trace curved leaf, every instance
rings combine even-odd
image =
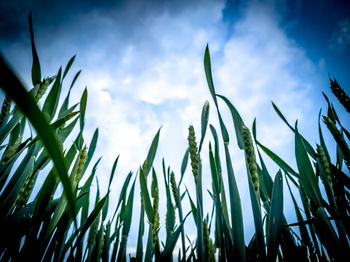
[[[32,80],[33,86],[34,86],[40,83],[41,79],[41,73],[40,64],[36,49],[34,41],[34,35],[32,21],[32,16],[30,12],[28,17],[29,23],[29,25],[31,41],[32,53],[33,58],[32,71]]]
[[[272,192],[271,208],[269,216],[269,229],[268,234],[267,245],[268,261],[275,261],[276,259],[280,238],[282,228],[283,206],[283,189],[282,174],[280,170],[279,170],[275,177]]]
[[[211,68],[211,64],[209,50],[208,43],[205,50],[204,62],[204,66],[206,77],[210,92],[214,101],[216,107],[218,107],[215,91],[212,77]]]
[[[201,118],[201,137],[199,145],[199,152],[200,152],[202,147],[202,143],[203,143],[207,128],[209,116],[209,103],[207,100],[203,106]]]
[[[244,124],[244,123],[241,117],[236,109],[229,100],[225,97],[221,95],[216,95],[219,97],[224,100],[225,104],[226,103],[230,110],[232,117],[234,125],[237,141],[239,148],[242,149],[244,148],[243,138],[241,132],[242,127]]]
[[[145,176],[147,177],[147,176],[150,171],[153,164],[153,163],[157,149],[158,145],[160,131],[162,127],[160,127],[152,142],[150,149],[149,149],[146,161],[146,166],[145,170],[143,170]]]

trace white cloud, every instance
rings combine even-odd
[[[311,101],[307,95],[312,87],[309,81],[294,74],[298,70],[313,75],[315,70],[312,64],[301,49],[296,46],[279,27],[278,23],[271,14],[271,10],[264,6],[259,6],[252,5],[247,11],[245,18],[238,22],[233,29],[234,33],[224,47],[224,53],[214,74],[216,78],[218,92],[225,94],[239,110],[249,125],[256,116],[260,122],[272,129],[271,124],[276,115],[269,109],[272,109],[270,101],[274,101],[277,105],[284,106],[280,109],[285,112],[287,119],[293,120],[297,117],[302,118],[301,110],[309,109]],[[276,133],[274,145],[281,145],[276,140],[283,144],[284,139],[278,137],[285,137],[284,133]],[[295,106],[295,102],[303,100],[303,108]]]

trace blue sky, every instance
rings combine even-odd
[[[291,123],[298,119],[300,130],[314,146],[318,139],[317,132],[317,118],[320,107],[326,108],[321,92],[325,91],[330,97],[328,74],[335,77],[349,94],[350,79],[348,75],[350,60],[350,7],[348,1],[208,1],[92,1],[36,1],[14,1],[0,2],[0,50],[26,84],[30,87],[31,54],[27,15],[32,10],[37,49],[42,67],[43,76],[50,76],[56,73],[60,65],[65,65],[71,56],[77,55],[70,77],[81,68],[82,73],[72,93],[72,101],[77,101],[86,85],[89,93],[85,137],[89,141],[95,128],[99,126],[100,136],[95,159],[103,155],[98,174],[102,189],[106,186],[114,158],[120,153],[120,160],[111,197],[117,198],[123,179],[130,170],[136,171],[145,158],[152,139],[159,127],[163,126],[155,166],[160,176],[160,165],[162,156],[179,178],[180,163],[187,146],[188,124],[193,124],[199,135],[200,129],[200,116],[202,106],[207,99],[213,105],[206,83],[203,65],[204,50],[207,43],[210,49],[214,82],[217,92],[228,97],[240,112],[247,126],[251,127],[253,119],[257,118],[258,139],[295,167],[293,135],[277,116],[271,105],[271,101],[275,102]],[[251,221],[250,207],[245,170],[242,152],[237,148],[231,118],[224,104],[219,104],[232,137],[231,150],[234,168],[242,199],[246,221]],[[208,167],[208,134],[202,154],[203,166]],[[184,182],[189,189],[193,188],[193,179],[188,169]],[[246,222],[246,239],[251,238],[252,225]],[[272,175],[279,170],[267,158]],[[217,126],[217,116],[211,111],[210,122]],[[137,234],[137,224],[134,220],[131,242]],[[203,177],[210,177],[208,168],[204,168]],[[210,187],[210,179],[205,179],[204,187]],[[67,79],[64,92],[71,83]],[[161,217],[165,218],[165,210],[161,210]],[[190,220],[187,227],[194,226]],[[207,206],[205,211],[209,212],[211,207]]]

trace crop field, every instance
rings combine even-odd
[[[128,174],[121,188],[116,206],[111,205],[110,192],[114,190],[111,186],[118,163],[118,156],[111,168],[107,193],[102,195],[98,187],[96,195],[91,196],[90,188],[100,161],[92,162],[98,139],[97,129],[90,141],[86,141],[83,135],[88,89],[83,90],[80,101],[70,102],[70,92],[81,72],[76,73],[67,94],[62,93],[62,83],[74,63],[75,56],[55,76],[43,77],[34,41],[33,27],[30,14],[29,19],[33,61],[32,66],[32,87],[25,87],[5,60],[1,56],[0,67],[0,87],[4,93],[0,118],[0,261],[240,261],[342,261],[343,257],[350,254],[350,134],[345,123],[350,119],[340,119],[331,101],[338,100],[350,117],[350,99],[335,78],[330,77],[330,88],[334,96],[328,98],[324,93],[325,105],[329,107],[326,113],[317,115],[319,126],[315,133],[319,135],[316,143],[307,141],[299,131],[297,122],[293,123],[288,122],[280,109],[272,105],[280,119],[289,127],[294,138],[294,154],[297,168],[293,167],[269,149],[269,145],[257,140],[255,120],[251,127],[246,123],[229,99],[216,93],[212,74],[209,47],[204,52],[204,71],[211,97],[204,103],[201,116],[197,118],[202,128],[196,131],[191,124],[188,129],[188,148],[182,157],[181,174],[176,174],[162,162],[162,170],[154,169],[154,162],[161,133],[161,127],[147,146],[148,152],[143,163],[139,163],[139,169]],[[246,243],[244,230],[241,199],[235,177],[235,164],[231,159],[230,149],[239,147],[245,160],[254,229],[253,237]],[[208,159],[211,177],[211,188],[203,188],[202,183],[202,159]],[[129,233],[134,216],[139,217],[137,241],[131,244],[136,248],[135,252],[130,251]],[[292,222],[285,216],[283,202],[285,195],[290,196],[297,221]],[[166,206],[165,218],[160,216],[159,187],[165,188]],[[232,116],[232,122],[223,122],[218,101],[225,103]],[[195,190],[189,191],[182,180],[186,170],[193,175]],[[189,237],[184,226],[190,220],[194,220],[196,237],[194,242]],[[269,171],[264,162],[263,156],[271,159],[280,169],[276,174]],[[204,213],[203,193],[210,193],[212,212]],[[135,208],[136,183],[141,189],[140,209]],[[32,190],[39,176],[44,182],[38,191]],[[218,127],[209,123],[209,113],[218,119]],[[332,144],[325,144],[324,135],[332,137]],[[209,148],[209,155],[200,154],[203,147]],[[227,125],[233,125],[235,133],[228,133]],[[162,225],[166,233],[164,238],[158,233]],[[190,203],[190,210],[184,209],[184,202]],[[333,147],[337,147],[335,155],[329,153]],[[80,130],[74,138],[73,129]],[[209,143],[204,143],[205,136],[209,137]],[[26,129],[31,131],[28,136]]]

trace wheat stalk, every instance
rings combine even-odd
[[[34,100],[37,102],[41,99],[47,90],[49,85],[50,85],[50,84],[55,78],[55,76],[50,78],[45,78],[41,83],[40,81],[39,87],[34,97]]]
[[[153,198],[153,217],[152,226],[153,242],[154,246],[157,242],[158,244],[158,234],[160,226],[160,219],[158,210],[159,204],[159,194],[158,187],[155,176],[153,176],[151,188],[152,189],[151,193]]]
[[[9,145],[3,155],[1,161],[3,162],[7,162],[16,152],[18,148],[21,143],[22,137],[20,136],[12,143],[14,144]]]
[[[242,128],[242,135],[244,143],[244,150],[246,154],[248,165],[249,172],[252,179],[253,184],[255,192],[259,197],[259,179],[257,166],[253,143],[251,137],[250,131],[247,127],[243,125]]]
[[[175,203],[176,207],[180,207],[179,206],[178,196],[177,198],[178,191],[176,183],[175,176],[174,172],[171,172],[170,178],[170,182],[173,196],[175,200]]]
[[[212,262],[215,261],[215,248],[213,243],[210,237],[210,234],[208,226],[207,221],[208,220],[204,219],[203,224],[203,234],[205,250],[205,254],[208,262]]]
[[[29,170],[29,174],[25,180],[23,185],[21,188],[17,198],[16,203],[17,208],[21,208],[22,207],[27,203],[30,196],[32,192],[34,186],[35,180],[34,174],[32,174],[33,170],[33,166],[32,165],[30,172]]]
[[[90,228],[90,229],[87,242],[87,247],[91,249],[95,242],[98,229],[100,223],[101,211],[95,219]]]
[[[4,119],[9,112],[11,107],[11,101],[10,97],[6,94],[1,110],[0,119],[0,126],[1,126],[4,120]]]
[[[326,178],[331,188],[333,188],[332,177],[330,169],[330,166],[327,157],[323,148],[321,145],[317,145],[317,151],[320,162],[324,172],[326,176]]]
[[[81,151],[80,149],[78,164],[74,179],[74,184],[75,186],[78,185],[81,178],[83,174],[82,173],[83,169],[87,159],[87,149],[85,145],[84,147]]]
[[[197,184],[199,168],[199,158],[198,151],[195,134],[194,128],[191,124],[189,127],[189,131],[188,140],[190,157],[191,161],[192,171],[194,178],[196,184]]]
[[[341,87],[335,78],[333,81],[330,77],[331,84],[330,87],[333,93],[337,98],[339,101],[350,114],[350,99],[349,97]]]
[[[344,160],[349,170],[350,170],[350,150],[346,142],[345,141],[343,134],[340,132],[336,126],[336,124],[328,117],[324,116],[323,119],[324,122],[327,126],[338,145],[340,149],[343,154]]]

